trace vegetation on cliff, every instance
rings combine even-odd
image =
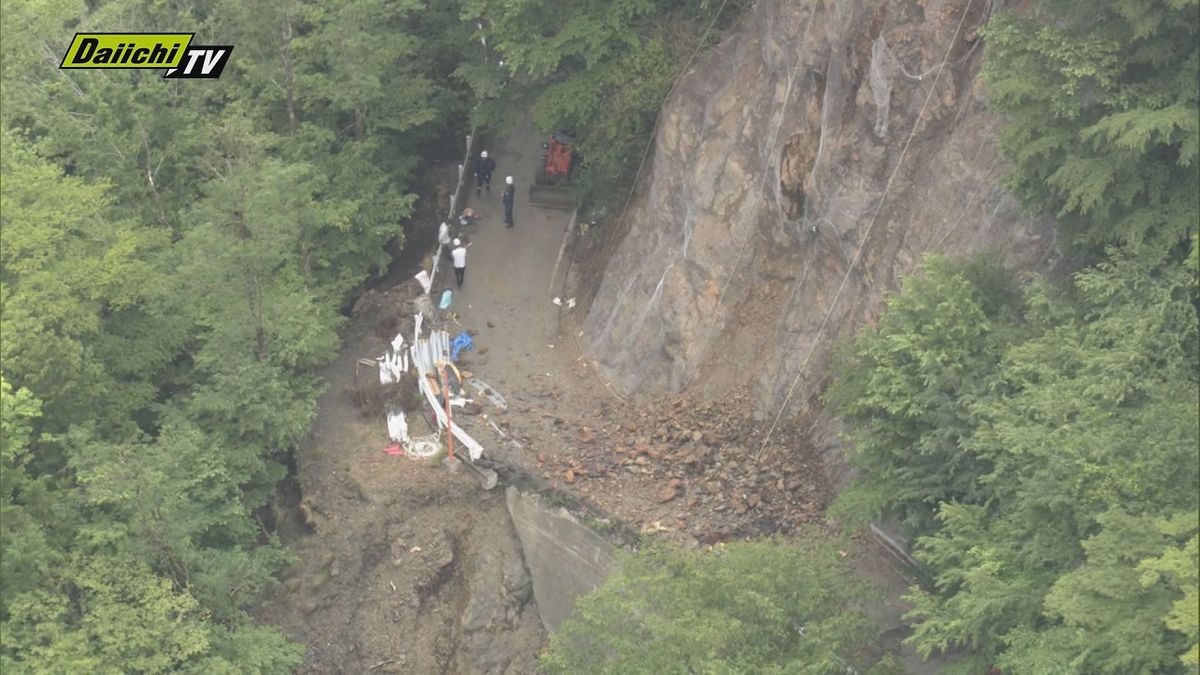
[[[1200,532],[1200,332],[1197,314],[1197,149],[1200,144],[1198,4],[1189,2],[1046,3],[1029,16],[1005,14],[988,26],[987,80],[990,100],[1009,117],[1003,144],[1013,163],[1009,183],[1029,207],[1056,215],[1075,248],[1093,261],[1062,283],[1025,279],[989,264],[931,258],[891,301],[879,325],[864,330],[850,346],[829,398],[850,428],[860,478],[839,501],[840,512],[863,519],[885,513],[898,519],[912,536],[930,583],[913,590],[914,643],[922,653],[966,647],[965,671],[995,665],[1007,672],[1193,672],[1198,664],[1198,536]]]

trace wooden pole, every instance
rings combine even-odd
[[[451,399],[451,391],[444,363],[439,366],[439,372],[442,382],[442,392],[445,397],[445,408],[447,419],[447,440],[448,454],[451,464],[454,460],[454,436],[451,429],[452,421],[450,397]]]

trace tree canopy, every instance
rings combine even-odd
[[[861,609],[868,588],[849,572],[844,557],[847,544],[812,533],[799,543],[767,541],[726,544],[705,552],[685,551],[656,544],[625,559],[620,568],[600,589],[579,600],[573,613],[555,634],[538,664],[546,673],[608,673],[779,672],[820,674],[838,672],[882,673],[899,671],[892,659],[872,648],[878,629]]]
[[[456,8],[428,11],[419,3],[307,0],[257,7],[221,0],[176,4],[132,0],[31,2],[18,0],[0,6],[0,301],[4,310],[0,360],[0,422],[3,426],[0,624],[0,668],[7,672],[292,672],[304,653],[274,628],[256,625],[249,613],[290,556],[255,518],[285,472],[284,459],[311,426],[320,385],[313,371],[336,354],[341,306],[365,280],[388,265],[387,245],[403,243],[403,220],[412,213],[416,169],[430,148],[465,119],[470,92],[450,76],[465,54],[439,44],[467,34]],[[196,31],[199,40],[234,44],[237,50],[219,81],[165,80],[155,71],[58,70],[58,61],[73,32],[159,30]]]
[[[1103,0],[1088,3],[1050,0],[1034,4],[1028,13],[1006,12],[993,19],[983,31],[989,46],[984,70],[989,102],[1009,117],[1001,142],[1012,163],[1009,186],[1032,209],[1052,213],[1080,245],[1098,250],[1109,244],[1148,244],[1161,249],[1194,238],[1200,219],[1200,200],[1196,188],[1197,159],[1200,152],[1200,117],[1196,115],[1200,98],[1200,4],[1195,0]]]
[[[506,71],[522,81],[537,84],[533,122],[545,132],[561,129],[577,131],[577,149],[583,162],[575,183],[587,201],[601,203],[613,199],[621,186],[626,188],[647,146],[659,108],[684,63],[701,42],[718,17],[722,4],[693,0],[604,0],[600,2],[546,4],[540,0],[465,0],[462,14],[465,19],[483,18],[487,33],[504,61]],[[499,95],[490,77],[479,77],[476,68],[468,64],[459,75],[473,82],[482,96]],[[742,3],[731,2],[722,17],[733,17]]]
[[[966,645],[979,658],[1013,672],[1169,672],[1195,650],[1197,633],[1183,608],[1196,593],[1195,541],[1200,525],[1200,444],[1195,403],[1200,397],[1200,342],[1195,271],[1114,253],[1110,260],[1080,272],[1067,290],[1036,282],[1014,297],[1004,285],[989,283],[998,270],[931,259],[920,276],[910,278],[877,327],[861,333],[830,397],[853,430],[854,461],[863,474],[839,502],[843,512],[867,519],[882,511],[897,514],[915,537],[916,557],[928,567],[932,585],[913,594],[917,627],[913,641],[923,653]]]

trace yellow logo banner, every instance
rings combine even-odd
[[[195,33],[77,33],[65,55],[59,68],[93,68],[158,69],[179,67]]]

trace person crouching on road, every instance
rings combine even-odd
[[[459,222],[461,227],[465,227],[479,222],[480,218],[472,208],[468,207],[467,206],[459,216]]]
[[[506,184],[502,199],[505,211],[505,222],[509,228],[514,227],[513,212],[515,193],[514,180],[512,176],[507,176],[505,180]]]
[[[452,263],[456,280],[457,286],[461,290],[464,281],[465,273],[467,248],[471,243],[465,243],[460,239],[454,239],[452,243],[453,247],[451,253]]]

